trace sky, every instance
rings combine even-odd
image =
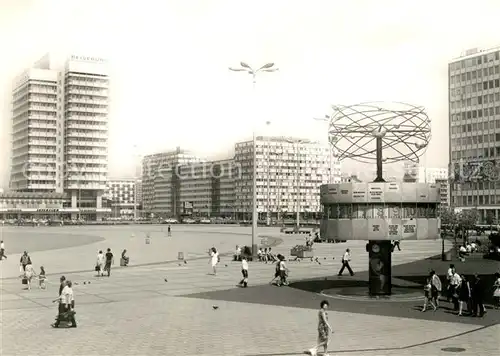
[[[12,79],[48,51],[57,58],[75,54],[106,57],[110,64],[109,175],[114,176],[132,176],[138,156],[182,146],[208,157],[224,157],[232,154],[234,142],[250,139],[252,134],[296,136],[327,140],[327,123],[312,119],[331,113],[332,104],[352,104],[369,101],[398,101],[424,106],[432,122],[432,140],[421,162],[429,167],[446,167],[448,162],[448,121],[447,63],[472,48],[486,49],[500,45],[499,26],[500,0],[454,1],[351,0],[347,1],[325,0],[244,1],[236,0],[71,0],[0,0],[0,176],[0,187],[8,184],[10,137],[10,105]],[[238,66],[241,61],[256,67],[272,61],[280,71],[259,76],[254,91],[250,75],[227,70],[231,66]],[[347,161],[342,163],[346,171],[358,172],[362,167]]]

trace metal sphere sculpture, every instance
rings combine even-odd
[[[405,160],[418,162],[419,158],[425,151],[431,138],[431,131],[430,120],[422,107],[403,103],[368,102],[359,104],[346,106],[341,105],[332,107],[334,111],[330,118],[329,133],[329,140],[336,152],[340,160],[348,158],[365,163],[377,161],[377,151],[383,150],[382,159],[383,163],[392,163]],[[381,142],[377,149],[376,141]]]

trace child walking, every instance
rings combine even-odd
[[[423,307],[422,312],[425,312],[427,308],[427,304],[429,303],[433,308],[435,312],[437,310],[436,306],[433,301],[432,288],[432,283],[431,278],[427,278],[426,284],[424,287],[425,298]]]
[[[46,283],[47,277],[46,279],[46,274],[45,270],[43,266],[40,267],[40,272],[38,276],[39,276],[39,288],[42,289],[46,289]]]
[[[309,350],[309,354],[312,356],[317,356],[318,348],[322,346],[324,350],[323,356],[328,356],[327,349],[328,349],[329,339],[330,333],[333,333],[333,330],[328,321],[328,317],[327,310],[329,306],[329,301],[323,300],[320,304],[320,309],[318,313],[318,344],[314,347]]]
[[[242,272],[243,278],[239,283],[239,285],[242,285],[246,288],[248,284],[248,262],[245,256],[243,256],[241,260],[242,260]]]

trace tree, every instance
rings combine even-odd
[[[477,223],[479,214],[478,213],[477,209],[469,209],[465,210],[461,210],[463,211],[459,214],[458,222],[459,220],[459,227],[462,232],[464,246],[466,244],[468,235],[468,231],[474,228]]]
[[[488,211],[488,212],[485,219],[486,220],[486,224],[490,226],[490,233],[492,230],[492,226],[495,221],[495,216],[493,212],[492,211]]]

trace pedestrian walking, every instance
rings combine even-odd
[[[63,305],[63,313],[59,314],[54,324],[52,324],[52,327],[56,328],[60,326],[61,321],[65,321],[71,323],[70,327],[75,328],[77,327],[76,321],[74,315],[75,315],[74,306],[75,308],[74,294],[72,288],[72,282],[68,280],[60,295],[58,299],[53,302],[59,301],[59,303]]]
[[[27,251],[24,251],[24,252],[20,259],[20,264],[22,269],[21,272],[24,272],[28,264],[32,264],[31,261],[31,259]]]
[[[241,285],[246,288],[248,284],[248,269],[249,267],[247,259],[244,255],[241,259],[242,263],[242,274],[243,278],[239,283],[239,285]]]
[[[171,237],[171,225],[168,225],[167,232],[167,236],[170,237]]]
[[[455,268],[454,264],[450,264],[449,268],[448,268],[446,277],[447,281],[447,300],[448,302],[452,301],[453,291],[453,287],[451,282],[454,274],[455,272]]]
[[[30,262],[24,267],[24,271],[23,278],[26,282],[28,291],[29,290],[31,290],[31,283],[34,276],[36,276],[36,274],[34,270],[33,266]]]
[[[58,298],[53,301],[54,302],[58,302],[58,313],[56,318],[56,322],[59,317],[59,315],[63,314],[65,309],[65,306],[60,297],[64,288],[66,287],[66,278],[65,276],[61,276],[60,279],[60,284],[58,294]]]
[[[40,272],[38,276],[39,278],[39,288],[42,289],[46,289],[46,283],[47,277],[46,279],[46,274],[45,270],[43,266],[40,267]]]
[[[317,345],[309,350],[309,354],[312,356],[316,356],[319,348],[323,347],[324,351],[323,356],[328,356],[328,351],[329,337],[333,330],[330,324],[329,325],[327,310],[329,306],[329,301],[323,300],[320,304],[320,309],[318,313],[318,341]]]
[[[279,253],[278,257],[277,268],[279,272],[279,277],[280,279],[277,285],[280,286],[287,286],[288,284],[287,278],[288,276],[288,270],[285,261],[285,257]]]
[[[107,273],[107,276],[110,277],[111,269],[111,265],[114,264],[114,258],[110,248],[108,248],[106,253],[105,256],[106,261],[105,262],[105,266],[104,268]]]
[[[353,270],[351,268],[349,263],[351,259],[350,249],[348,248],[347,248],[342,258],[342,266],[339,272],[338,271],[338,276],[342,276],[344,269],[347,268],[351,276],[355,275],[354,274]]]
[[[439,298],[442,291],[442,285],[441,281],[439,277],[435,272],[434,270],[431,270],[430,274],[431,282],[431,298],[437,308],[439,308]]]
[[[397,246],[398,251],[401,251],[400,246],[400,241],[398,240],[394,240],[392,248],[392,252],[394,251]]]
[[[500,273],[496,272],[494,276],[495,276],[495,281],[493,285],[493,297],[495,309],[496,309],[500,308]]]
[[[469,281],[466,279],[465,275],[461,275],[461,283],[459,289],[459,309],[458,316],[463,316],[464,306],[466,307],[468,312],[470,313],[471,311],[470,305],[471,299],[471,290]]]
[[[99,250],[97,256],[95,271],[97,272],[97,277],[101,276],[101,278],[104,274],[104,268],[106,259],[104,255],[102,250]]]
[[[219,262],[219,255],[215,247],[212,247],[210,251],[210,258],[209,262],[211,265],[213,271],[213,275],[216,276],[217,272],[217,265]]]
[[[0,260],[3,260],[3,258],[7,259],[7,255],[5,253],[5,245],[3,240],[1,241],[0,242]]]
[[[453,273],[450,282],[450,286],[452,298],[451,297],[454,307],[454,311],[459,311],[460,304],[460,294],[462,279],[453,267]]]
[[[421,312],[425,312],[427,308],[427,305],[430,304],[436,312],[437,308],[433,301],[432,290],[433,286],[432,285],[432,280],[429,276],[429,278],[427,278],[426,283],[424,287],[424,296],[425,294],[424,304]]]
[[[472,316],[476,317],[483,317],[485,313],[484,300],[484,286],[482,281],[478,274],[475,274],[473,283],[472,284]]]

